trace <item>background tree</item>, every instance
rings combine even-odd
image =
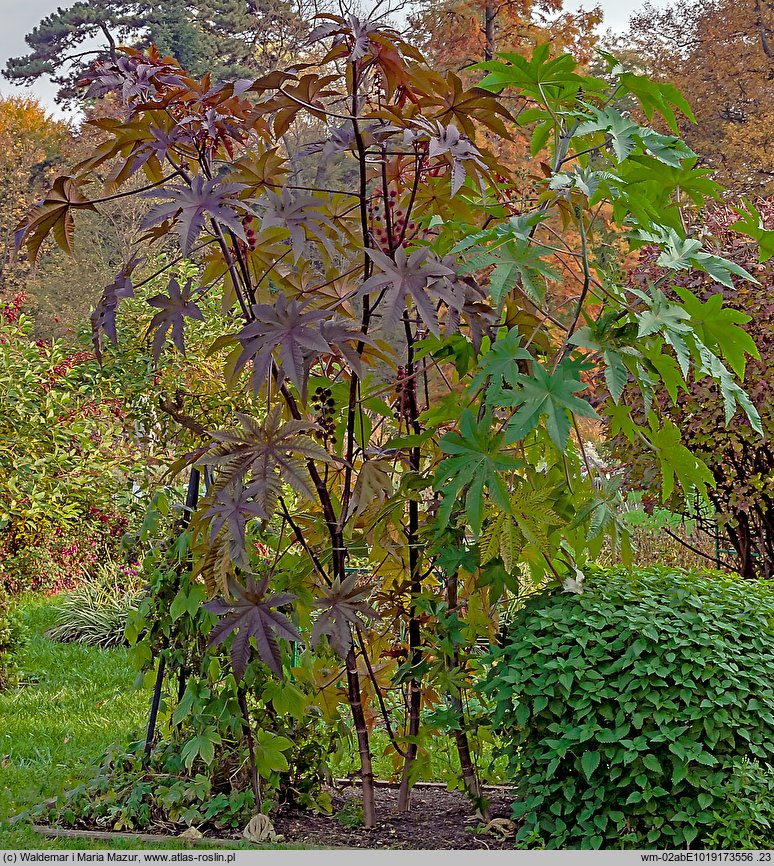
[[[30,201],[40,196],[49,185],[55,170],[61,167],[63,150],[70,138],[70,130],[66,124],[51,118],[40,103],[33,99],[14,97],[0,98],[0,242],[3,251],[0,260],[0,301],[9,301],[23,288],[29,269],[25,255],[15,256],[13,232]]]
[[[562,11],[562,0],[522,0],[498,3],[481,0],[429,0],[418,5],[410,17],[412,37],[439,67],[457,72],[475,63],[493,58],[495,52],[514,52],[528,54],[536,43],[550,40],[556,52],[569,51],[580,59],[588,58],[595,41],[594,28],[603,19],[599,5],[588,11]]]
[[[122,44],[139,47],[154,43],[162,53],[169,54],[198,75],[209,72],[216,81],[243,77],[267,71],[289,60],[290,52],[296,50],[307,31],[307,22],[314,10],[304,0],[285,2],[278,0],[143,0],[139,3],[126,0],[79,0],[71,6],[59,9],[42,20],[25,38],[31,53],[9,60],[3,74],[11,82],[28,85],[44,75],[60,86],[56,100],[64,104],[77,99],[78,93],[75,83],[92,62],[115,56],[115,46]]]
[[[679,87],[691,104],[696,114],[696,125],[681,119],[680,130],[688,143],[717,174],[718,179],[733,192],[761,194],[774,191],[774,168],[772,164],[771,141],[774,134],[774,110],[771,99],[771,82],[774,75],[774,6],[762,0],[683,0],[657,8],[649,6],[632,18],[629,35],[622,42],[640,57],[646,71]]]

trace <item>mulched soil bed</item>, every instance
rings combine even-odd
[[[364,829],[360,820],[362,799],[359,787],[333,787],[328,789],[333,805],[333,815],[325,816],[285,805],[271,816],[276,833],[281,834],[288,845],[306,845],[325,848],[388,849],[468,849],[489,850],[514,849],[513,826],[510,822],[512,797],[505,788],[484,791],[489,800],[492,822],[487,826],[477,817],[470,801],[459,791],[448,792],[444,787],[415,787],[412,793],[411,812],[397,812],[398,788],[382,782],[375,791],[378,824],[373,830]],[[70,829],[41,826],[35,828],[46,835],[67,836],[91,835],[98,839],[129,838],[144,841],[182,838],[179,827],[156,823],[152,834],[112,833],[103,828],[82,820]],[[209,832],[199,841],[213,844],[219,839],[233,843],[241,838],[240,833],[220,834]]]
[[[475,817],[471,802],[458,791],[449,792],[442,788],[415,788],[412,794],[412,810],[409,814],[397,812],[397,789],[380,787],[376,791],[377,826],[371,830],[343,825],[337,815],[350,799],[361,803],[360,791],[356,788],[332,791],[334,814],[330,816],[316,815],[286,806],[272,816],[276,832],[282,834],[288,843],[300,843],[324,847],[426,849],[513,849],[513,835],[503,839],[502,834],[493,829],[486,833],[476,833],[484,824]],[[487,793],[491,806],[492,818],[510,819],[512,798],[502,791]]]

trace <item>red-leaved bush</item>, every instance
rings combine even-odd
[[[725,288],[701,271],[685,271],[675,278],[666,296],[676,299],[680,287],[689,288],[704,305],[704,328],[723,327],[713,312],[712,296],[722,295],[724,305],[747,315],[743,325],[755,343],[761,358],[748,360],[742,384],[760,413],[765,439],[756,434],[745,417],[737,415],[729,426],[725,422],[723,401],[716,384],[707,377],[691,383],[689,390],[679,390],[675,406],[663,385],[656,392],[655,400],[659,412],[673,421],[681,430],[683,443],[710,468],[715,484],[709,491],[721,534],[721,547],[730,549],[733,568],[746,577],[774,577],[774,451],[771,444],[774,433],[774,259],[759,263],[757,243],[731,229],[739,216],[731,205],[717,205],[705,210],[695,230],[712,235],[718,253],[752,273],[758,284],[735,278],[733,289]],[[634,484],[648,488],[657,484],[658,466],[650,449],[620,438],[612,443]],[[641,287],[658,278],[657,250],[648,247],[641,252],[639,264],[629,273],[631,282]],[[774,199],[769,198],[755,203],[767,229],[774,228]],[[685,504],[675,492],[670,505],[678,512]],[[644,406],[641,400],[632,410],[644,416]]]

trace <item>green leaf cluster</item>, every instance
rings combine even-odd
[[[495,703],[494,719],[518,789],[513,816],[523,820],[517,839],[537,839],[550,848],[675,848],[709,842],[738,761],[748,755],[765,763],[774,760],[774,647],[774,603],[771,583],[745,581],[713,573],[683,572],[654,568],[637,572],[595,570],[587,579],[581,593],[550,591],[528,600],[512,621],[504,648],[495,652],[485,690]]]
[[[18,676],[18,655],[25,642],[20,619],[14,610],[8,597],[0,589],[0,692],[16,684]]]

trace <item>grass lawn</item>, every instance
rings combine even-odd
[[[30,640],[22,659],[22,668],[30,684],[0,696],[0,849],[51,848],[113,848],[186,847],[174,839],[165,845],[129,841],[99,842],[44,838],[23,824],[9,827],[6,823],[11,816],[77,785],[86,778],[107,747],[116,742],[128,742],[141,736],[147,716],[150,698],[148,690],[133,690],[134,674],[124,648],[105,650],[73,644],[54,643],[43,636],[53,622],[55,601],[30,597],[24,601],[22,611],[29,630]]]

